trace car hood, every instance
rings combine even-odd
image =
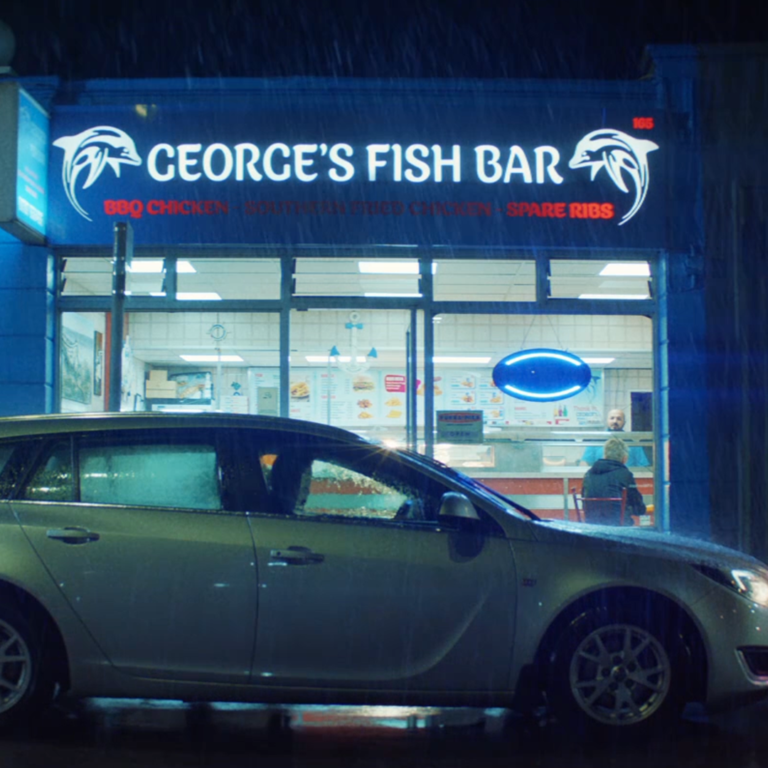
[[[610,551],[658,557],[696,564],[701,564],[729,568],[758,568],[764,572],[768,571],[768,567],[757,559],[736,550],[693,537],[655,531],[639,527],[620,527],[558,521],[534,522],[536,541]]]

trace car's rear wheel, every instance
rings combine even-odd
[[[15,610],[0,606],[0,727],[4,727],[40,709],[50,702],[54,688],[54,681],[43,655],[43,641],[44,633],[42,627],[32,626]]]
[[[570,625],[557,648],[548,688],[548,696],[556,717],[562,725],[580,731],[600,729],[626,733],[643,731],[678,718],[682,708],[680,654],[674,638],[659,625],[650,624],[640,616],[595,612],[586,614]]]

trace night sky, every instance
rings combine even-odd
[[[207,0],[8,0],[0,5],[0,18],[13,28],[17,42],[13,68],[21,75],[58,75],[64,79],[152,77],[258,77],[310,75],[336,77],[621,78],[633,79],[648,74],[643,48],[651,43],[732,42],[768,41],[768,2],[764,0],[689,0],[682,2],[623,0],[588,2],[460,0]]]

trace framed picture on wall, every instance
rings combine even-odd
[[[94,352],[93,375],[93,394],[96,396],[101,396],[103,383],[103,333],[96,331],[94,334]]]
[[[62,398],[86,405],[92,403],[93,391],[94,331],[92,325],[74,315],[65,314],[61,334],[61,390]]]

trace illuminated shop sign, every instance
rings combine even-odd
[[[617,117],[613,127],[594,127],[583,114],[570,121],[539,120],[530,112],[501,113],[468,125],[466,110],[447,109],[441,118],[428,110],[353,120],[332,112],[314,118],[316,125],[286,109],[265,125],[241,112],[216,119],[215,115],[168,110],[149,123],[127,109],[100,123],[98,113],[85,110],[63,111],[54,124],[51,179],[57,216],[53,238],[63,242],[99,242],[116,218],[136,219],[137,242],[229,242],[233,224],[248,242],[339,243],[370,243],[536,244],[538,231],[553,244],[640,245],[659,232],[663,185],[657,177],[662,141],[647,128],[635,129],[630,117]],[[608,228],[632,234],[606,234]]]
[[[44,243],[47,221],[48,147],[49,118],[44,109],[22,88],[16,82],[0,83],[0,226],[23,241],[34,243]]]
[[[493,368],[493,380],[496,386],[507,395],[523,400],[541,402],[563,400],[574,396],[589,386],[592,376],[590,366],[574,354],[552,349],[530,349],[517,352],[504,358]]]

